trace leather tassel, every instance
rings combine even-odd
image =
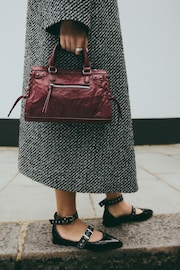
[[[48,94],[45,101],[42,111],[43,114],[46,114],[47,112],[48,106],[50,99],[53,88],[53,86],[51,85],[49,85]]]

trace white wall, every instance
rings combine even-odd
[[[119,4],[121,23],[124,42],[124,46],[127,69],[133,118],[149,118],[180,117],[180,31],[180,0],[119,0]]]
[[[17,97],[21,95],[22,89],[22,85],[24,54],[25,35],[26,13],[27,0],[16,0],[18,1],[11,0],[1,1],[0,14],[0,32],[1,36],[0,47],[0,84],[0,118],[6,118],[10,108]],[[12,114],[12,118],[19,118],[20,112],[20,104],[16,107]]]
[[[133,118],[151,118],[180,117],[180,107],[179,105],[180,95],[180,18],[179,14],[180,8],[180,0],[119,0],[119,6],[124,45],[126,63],[128,76],[131,103],[132,115]],[[9,109],[17,96],[21,94],[23,69],[25,26],[26,9],[27,1],[23,0],[14,1],[12,0],[7,0],[1,3],[0,16],[0,29],[1,33],[0,54],[1,63],[0,68],[1,79],[0,100],[0,118],[5,118]],[[14,118],[19,118],[20,105],[19,104],[11,116]]]

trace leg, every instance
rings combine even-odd
[[[59,216],[64,216],[73,215],[76,211],[76,193],[74,192],[69,192],[58,190],[56,188],[55,192],[56,198],[57,212]]]
[[[76,193],[74,192],[68,192],[60,190],[55,190],[57,208],[57,212],[59,216],[63,217],[73,215],[76,211]],[[56,227],[59,234],[65,239],[75,241],[79,241],[86,229],[87,229],[87,225],[79,219],[76,219],[73,224],[63,225],[57,225]],[[102,238],[102,233],[98,231],[94,230],[93,234],[89,241],[89,242],[98,241]]]

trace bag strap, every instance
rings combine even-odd
[[[48,67],[49,72],[56,73],[57,71],[55,60],[55,54],[59,46],[60,49],[60,47],[59,42],[57,42],[54,47],[51,54],[48,62],[48,65],[49,69]],[[91,72],[91,66],[88,56],[88,48],[84,48],[83,53],[84,58],[83,69],[83,74],[87,75],[89,74],[90,76]]]

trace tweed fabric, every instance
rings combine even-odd
[[[71,19],[79,21],[88,29],[89,45],[89,56],[94,68],[106,69],[110,77],[110,85],[112,93],[116,96],[120,103],[122,112],[122,118],[119,125],[117,119],[118,115],[116,106],[113,104],[113,120],[111,124],[79,123],[74,124],[25,122],[23,118],[24,102],[22,104],[22,111],[20,125],[19,148],[19,171],[34,180],[53,188],[69,191],[98,193],[113,192],[117,191],[126,192],[137,192],[136,170],[134,153],[132,125],[130,111],[129,97],[121,34],[117,1],[113,0],[40,0],[29,0],[28,3],[24,74],[23,93],[28,83],[30,68],[34,65],[46,65],[51,51],[58,38],[59,24],[63,19]],[[63,50],[58,50],[56,57],[56,62],[58,67],[65,68],[77,69],[81,68],[82,60],[82,56],[76,56]]]

